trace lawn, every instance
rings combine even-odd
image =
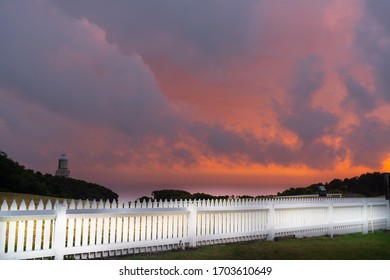
[[[194,249],[178,250],[166,252],[139,254],[113,258],[119,260],[208,260],[212,259],[219,260],[320,260],[390,260],[390,231],[378,231],[365,235],[359,233],[336,236],[332,238],[328,237],[323,237],[296,239],[283,239],[276,241],[262,241],[264,240],[236,243],[224,244],[208,246],[202,246]]]

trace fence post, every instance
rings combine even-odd
[[[332,201],[329,202],[328,211],[328,236],[329,234],[331,238],[333,238],[334,232],[333,224],[334,220],[334,215],[333,210],[334,212],[333,203]]]
[[[197,215],[197,210],[196,206],[192,203],[188,206],[189,213],[188,220],[188,227],[189,245],[191,247],[196,247],[196,239]]]
[[[367,202],[366,199],[363,203],[363,225],[362,234],[368,234],[368,209]]]
[[[55,260],[62,260],[64,256],[64,252],[66,235],[66,205],[63,205],[57,204],[56,210],[57,216],[55,222],[55,226],[54,237],[53,246],[55,254]]]
[[[275,212],[274,203],[270,203],[272,204],[269,204],[269,208],[267,218],[267,232],[268,232],[267,236],[267,240],[269,241],[273,241],[275,237]]]

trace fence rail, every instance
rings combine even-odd
[[[36,204],[33,200],[28,205],[23,201],[18,205],[14,200],[11,204],[4,200],[0,208],[0,259],[24,259],[47,258],[62,259],[70,257],[78,259],[88,259],[145,252],[159,251],[194,246],[259,239],[275,240],[273,238],[293,235],[297,237],[342,234],[354,232],[368,233],[377,229],[390,229],[390,215],[389,202],[383,198],[348,199],[344,198],[288,198],[283,199],[249,200],[230,200],[160,201],[137,203],[114,203],[99,201],[72,201],[68,204],[60,204],[57,200],[53,205],[50,200],[45,206],[41,200]]]

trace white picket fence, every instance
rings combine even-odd
[[[49,201],[45,206],[41,201],[36,205],[33,200],[28,206],[22,201],[19,206],[14,200],[10,205],[7,201],[3,202],[0,211],[0,259],[34,259],[38,258],[61,259],[67,258],[86,259],[166,250],[212,244],[259,239],[274,240],[275,237],[292,236],[297,237],[342,234],[356,232],[368,233],[377,229],[390,229],[390,218],[389,201],[382,198],[348,199],[344,198],[305,198],[291,199],[243,200],[157,201],[146,203],[118,203],[81,201],[61,204],[57,201],[53,204]]]

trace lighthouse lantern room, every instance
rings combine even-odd
[[[58,160],[58,167],[55,173],[56,176],[65,177],[69,177],[70,171],[68,168],[68,160],[66,156],[66,154],[62,153]]]

